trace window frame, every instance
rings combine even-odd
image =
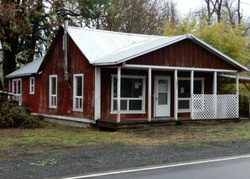
[[[14,94],[14,98],[17,102],[18,100],[18,105],[22,105],[22,79],[20,78],[15,78],[17,79],[13,79],[12,82],[12,93]],[[17,86],[20,85],[19,87],[15,88],[16,86],[17,84]],[[16,85],[15,84],[16,82]]]
[[[140,98],[122,97],[120,98],[122,102],[122,100],[127,100],[127,110],[120,110],[121,114],[142,114],[146,113],[145,108],[146,98],[145,100],[146,84],[146,76],[127,75],[121,75],[121,79],[123,78],[140,79],[142,80],[142,95]],[[114,97],[114,79],[117,78],[117,75],[111,75],[111,114],[117,114],[117,110],[114,110],[114,100],[117,100],[117,97]],[[142,102],[142,110],[129,110],[129,101],[131,100],[136,100],[134,101],[141,100]],[[122,88],[121,89],[122,91]]]
[[[73,77],[73,111],[76,111],[83,112],[84,98],[84,74],[74,74]],[[76,88],[77,82],[77,80],[75,80],[79,77],[83,78],[82,79],[82,96],[76,96],[77,90],[77,86]],[[76,102],[78,98],[79,99],[81,100],[80,104],[81,102],[81,108],[77,108],[76,106]]]
[[[58,97],[57,99],[58,91],[58,86],[57,82],[58,83],[57,79],[57,75],[49,75],[49,108],[57,108],[57,101]],[[53,85],[52,80],[53,79],[57,80],[55,82],[55,94],[52,94],[52,83]],[[55,100],[53,99],[52,101],[52,97],[56,99]],[[55,104],[53,103],[54,101],[55,103]]]
[[[30,86],[29,93],[31,94],[35,94],[35,77],[31,77],[29,78]]]
[[[180,86],[178,85],[178,111],[180,113],[191,112],[190,105],[191,107],[191,91],[190,93],[190,97],[184,97],[180,98],[179,95],[179,90]],[[196,80],[199,81],[197,80],[201,81],[201,91],[202,93],[200,94],[204,94],[204,88],[205,82],[205,78],[201,77],[195,77],[194,80],[195,82]],[[188,101],[189,107],[190,108],[179,109],[179,102],[181,101]],[[182,80],[186,80],[190,82],[189,88],[191,84],[191,78],[185,77],[181,77],[179,78],[178,79],[178,84],[179,84],[179,81]],[[193,90],[195,90],[194,88]]]

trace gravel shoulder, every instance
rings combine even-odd
[[[175,145],[156,145],[152,146],[144,145],[136,146],[116,144],[104,145],[97,147],[92,146],[62,149],[55,151],[48,151],[42,154],[17,158],[7,159],[0,159],[0,178],[2,179],[37,178],[35,179],[44,178],[60,178],[70,176],[80,175],[105,171],[130,168],[164,164],[168,164],[188,161],[237,155],[248,154],[250,150],[250,140],[243,140],[236,142],[213,142],[205,143],[201,146],[190,147],[186,147]]]

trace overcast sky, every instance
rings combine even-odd
[[[176,0],[178,7],[179,10],[182,14],[183,15],[187,14],[190,10],[194,11],[193,10],[199,9],[203,6],[205,5],[204,0]],[[250,0],[241,0],[241,8],[244,16],[250,17]],[[235,0],[235,5],[237,5],[237,0]]]

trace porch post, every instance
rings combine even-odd
[[[213,94],[215,94],[216,96],[217,92],[217,72],[214,72],[213,85]]]
[[[214,103],[214,116],[216,120],[217,117],[217,98],[218,100],[217,95],[217,73],[215,70],[213,80],[213,89]]]
[[[174,118],[177,122],[178,118],[178,72],[175,68],[174,75]]]
[[[96,120],[100,119],[101,113],[101,68],[99,67],[95,67],[95,102],[94,109],[95,113],[94,114],[94,120]]]
[[[190,88],[191,102],[190,108],[191,114],[191,119],[193,119],[193,101],[194,87],[194,72],[192,69],[190,76],[190,81],[191,79],[190,84]]]
[[[120,102],[121,98],[120,100],[121,96],[120,98],[121,94],[121,67],[118,67],[117,70],[117,122],[119,123],[121,121],[120,118],[120,111],[121,113],[120,108]]]
[[[148,121],[151,121],[152,108],[151,103],[151,99],[152,93],[151,95],[152,91],[152,70],[150,67],[148,70]]]

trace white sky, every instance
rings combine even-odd
[[[200,9],[201,7],[205,5],[204,0],[176,0],[178,9],[182,14],[183,15],[187,14],[187,13],[196,9]],[[242,9],[241,13],[243,13],[243,16],[246,17],[250,17],[250,0],[241,0],[241,9]],[[237,0],[235,0],[235,5],[237,5]]]

